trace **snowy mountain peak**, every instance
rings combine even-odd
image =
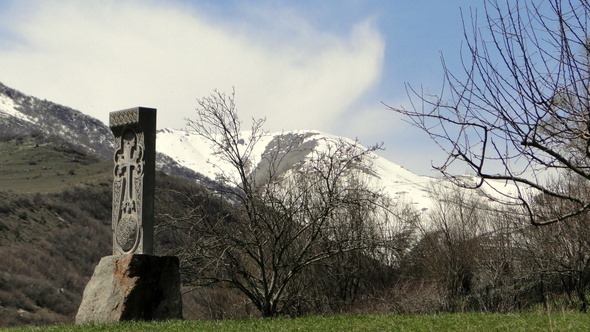
[[[212,152],[212,148],[209,142],[194,132],[168,129],[164,129],[157,132],[157,150],[178,162],[182,166],[214,180],[219,173],[230,174],[234,171],[228,163]],[[392,199],[409,203],[418,210],[427,210],[431,205],[431,200],[429,194],[429,187],[434,178],[416,175],[400,166],[389,161],[374,153],[370,157],[373,167],[373,175],[376,186],[383,189]],[[328,143],[343,139],[354,145],[354,141],[313,130],[300,130],[277,133],[270,133],[263,136],[254,147],[252,155],[252,160],[256,168],[264,168],[265,154],[276,153],[275,149],[281,146],[285,147],[297,143],[296,147],[290,146],[289,154],[281,158],[282,162],[281,168],[286,171],[305,161],[314,150],[321,149]],[[249,133],[245,133],[243,137],[247,138]]]

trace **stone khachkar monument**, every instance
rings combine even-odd
[[[138,107],[110,113],[110,127],[115,137],[112,226],[113,232],[113,256],[104,256],[96,267],[92,277],[84,291],[83,298],[76,316],[76,323],[97,322],[115,322],[125,320],[145,320],[182,319],[182,305],[180,291],[179,261],[177,257],[153,255],[154,192],[155,184],[155,160],[156,110],[151,108]]]
[[[155,147],[156,109],[136,108],[110,113],[110,127],[115,137],[112,225],[113,231],[113,255],[117,255],[133,253],[153,254],[154,191],[155,185]]]

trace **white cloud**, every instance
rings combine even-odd
[[[259,9],[255,14],[265,18],[256,22],[242,22],[214,21],[195,9],[175,2],[143,1],[50,1],[20,2],[0,15],[0,19],[19,42],[0,46],[1,81],[24,92],[70,106],[105,121],[110,111],[139,105],[159,108],[159,127],[184,127],[184,118],[193,116],[196,98],[208,95],[215,89],[228,91],[235,86],[237,103],[242,118],[266,117],[269,130],[309,129],[336,131],[332,124],[339,122],[339,117],[379,80],[383,61],[384,41],[369,19],[355,24],[348,35],[340,36],[323,32],[289,10]]]

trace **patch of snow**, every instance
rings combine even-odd
[[[0,116],[12,116],[30,123],[35,123],[31,118],[16,110],[14,101],[6,95],[0,95]]]
[[[373,166],[374,170],[377,175],[376,186],[381,186],[386,193],[394,200],[400,200],[413,205],[419,210],[426,210],[432,208],[432,201],[430,193],[434,178],[417,175],[396,164],[385,159],[375,154],[375,158],[373,161]]]
[[[217,156],[211,153],[212,149],[207,141],[197,134],[179,130],[166,129],[157,132],[156,150],[172,158],[182,166],[204,175],[214,180],[217,173],[231,171],[231,167]]]

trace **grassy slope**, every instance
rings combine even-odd
[[[0,326],[72,322],[80,302],[83,290],[100,258],[112,253],[111,209],[112,191],[112,161],[101,161],[72,150],[64,141],[37,136],[7,139],[0,137]],[[187,207],[186,202],[169,194],[187,186],[191,188],[195,186],[188,181],[157,173],[156,210],[179,213]],[[165,254],[176,247],[176,238],[174,234],[164,232],[157,234],[156,254]],[[204,193],[202,202],[213,198]]]
[[[105,161],[101,162],[53,141],[46,140],[39,137],[28,137],[0,142],[0,191],[7,191],[19,194],[26,193],[51,193],[60,192],[66,189],[99,183],[107,183],[111,181],[110,171],[112,162]]]
[[[111,167],[109,162],[103,162],[72,150],[66,142],[34,136],[0,140],[0,256],[2,260],[0,267],[0,326],[36,323],[41,324],[50,322],[71,321],[81,298],[81,293],[97,261],[110,251],[110,192]]]
[[[212,321],[193,321],[147,322],[136,322],[115,324],[78,326],[74,325],[60,325],[12,329],[9,331],[185,331],[463,331],[587,331],[590,326],[590,316],[578,313],[563,313],[547,314],[537,313],[515,314],[481,314],[469,313],[467,314],[418,315],[411,316],[397,315],[327,316],[312,316],[293,319],[286,318],[274,319],[255,319]]]

